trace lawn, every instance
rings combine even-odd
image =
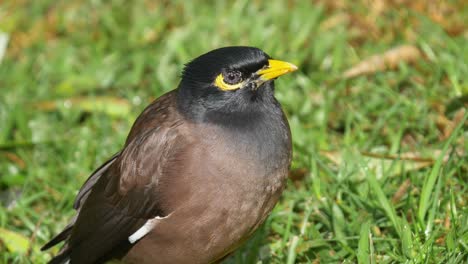
[[[45,263],[58,249],[43,253],[38,249],[65,226],[74,213],[72,203],[79,188],[93,170],[121,148],[135,118],[149,102],[177,86],[183,65],[191,59],[214,48],[230,45],[246,45],[259,47],[274,57],[299,65],[299,71],[277,80],[276,94],[287,114],[293,135],[294,157],[287,189],[267,221],[249,242],[228,259],[227,263],[460,263],[468,260],[468,121],[468,5],[461,1],[268,1],[267,5],[258,1],[125,1],[121,0],[99,1],[6,0],[0,3],[0,263]]]

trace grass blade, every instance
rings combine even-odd
[[[371,223],[367,222],[361,226],[359,243],[358,248],[357,255],[358,263],[361,264],[370,264],[370,260],[372,256],[370,254],[370,240],[369,240],[371,235],[370,228],[370,224]]]
[[[421,224],[425,225],[425,219],[427,211],[430,205],[431,196],[434,189],[435,184],[443,163],[444,158],[450,146],[455,139],[458,133],[465,123],[468,116],[466,113],[464,117],[452,133],[450,137],[445,144],[442,151],[439,156],[434,165],[430,173],[431,174],[427,174],[421,191],[421,196],[419,202],[418,217]],[[426,236],[430,235],[427,232],[430,230],[425,230]]]
[[[401,230],[399,220],[397,216],[396,212],[394,208],[391,204],[389,200],[388,200],[379,184],[376,179],[374,174],[369,174],[368,178],[368,182],[370,186],[370,187],[376,196],[378,202],[380,206],[385,212],[388,218],[389,218],[395,229],[401,238]]]

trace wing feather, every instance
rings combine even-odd
[[[174,162],[170,159],[176,159],[178,151],[182,150],[187,141],[180,128],[184,123],[174,107],[175,103],[175,95],[173,91],[160,98],[147,107],[134,124],[126,142],[124,149],[105,163],[92,174],[81,189],[76,199],[74,208],[78,210],[76,221],[72,222],[57,238],[46,244],[46,249],[63,239],[67,239],[61,254],[57,256],[55,260],[70,259],[72,263],[92,263],[104,261],[114,256],[115,250],[128,250],[131,246],[127,238],[144,225],[148,219],[164,216],[171,212],[164,212],[161,205],[159,183],[165,176],[164,172],[167,166],[173,166]]]

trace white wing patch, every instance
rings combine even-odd
[[[130,236],[128,238],[129,242],[132,244],[139,240],[149,233],[150,231],[154,229],[159,220],[164,219],[170,216],[170,214],[165,217],[156,217],[152,219],[150,219],[140,228],[134,233]]]

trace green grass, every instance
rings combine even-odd
[[[281,200],[265,224],[248,243],[229,259],[228,263],[459,263],[468,259],[468,164],[467,160],[468,32],[466,26],[468,7],[461,1],[412,1],[400,6],[382,1],[328,1],[313,3],[306,1],[269,1],[268,5],[260,5],[260,1],[217,1],[213,3],[180,1],[162,3],[149,1],[23,1],[1,1],[0,8],[0,31],[10,39],[0,69],[0,263],[45,263],[55,251],[41,252],[37,249],[62,229],[73,214],[72,203],[77,191],[92,170],[121,148],[133,120],[151,100],[176,87],[183,64],[206,51],[226,45],[247,45],[260,47],[274,57],[295,63],[301,70],[277,81],[277,96],[287,113],[293,134],[294,156],[291,178]],[[413,45],[421,54],[411,62],[397,61],[392,67],[345,79],[343,73],[372,55],[379,55],[402,44]]]

